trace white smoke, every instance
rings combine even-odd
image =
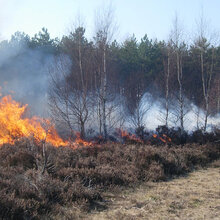
[[[20,102],[24,104],[28,104],[31,109],[31,113],[43,116],[47,115],[47,94],[49,74],[49,68],[53,60],[53,56],[44,53],[43,51],[35,49],[35,50],[30,49],[23,47],[19,45],[11,47],[6,47],[4,48],[1,44],[0,53],[0,84],[1,90],[0,92],[2,96],[11,95],[15,99]]]
[[[142,108],[147,108],[151,105],[151,108],[148,110],[144,118],[144,124],[148,130],[155,130],[157,127],[165,124],[164,116],[165,114],[165,109],[163,109],[163,107],[162,102],[165,100],[155,100],[152,105],[146,98],[144,95],[141,101],[142,102],[146,104],[142,106],[144,107]],[[204,125],[205,114],[204,110],[203,110],[195,105],[195,104],[192,103],[187,106],[188,111],[187,111],[185,116],[184,117],[184,129],[189,132],[191,132],[197,129],[202,129]],[[207,130],[207,131],[211,131],[214,127],[220,127],[220,114],[216,114],[218,115],[208,117]],[[175,109],[170,109],[168,122],[168,126],[171,127],[177,127],[179,126],[179,122],[175,118],[174,113]]]

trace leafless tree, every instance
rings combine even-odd
[[[168,127],[168,123],[169,111],[169,86],[170,70],[170,56],[171,56],[169,48],[168,47],[167,58],[167,72],[165,73],[166,85],[166,93],[165,98],[166,102],[165,106],[166,104],[165,110],[166,108],[166,114],[165,121],[166,127]]]
[[[50,103],[52,112],[66,123],[70,129],[72,134],[74,129],[77,126],[80,131],[81,137],[84,138],[85,136],[85,131],[86,123],[89,117],[89,112],[91,100],[90,96],[91,86],[91,77],[93,69],[92,66],[92,48],[90,43],[85,40],[84,35],[85,29],[82,27],[78,27],[72,32],[71,32],[69,37],[64,38],[62,41],[65,52],[66,50],[66,55],[61,56],[56,60],[56,64],[51,71],[51,80],[50,99]]]
[[[159,80],[163,79],[162,82],[162,87],[164,88],[163,90],[165,94],[165,100],[163,100],[163,106],[165,110],[165,112],[163,111],[162,110],[160,120],[164,123],[167,128],[169,125],[171,109],[170,105],[171,99],[171,83],[173,75],[173,66],[174,59],[173,54],[174,56],[174,51],[172,46],[172,42],[169,38],[168,42],[163,45],[161,49],[162,50],[163,60],[163,70],[162,75]]]
[[[171,39],[172,45],[174,49],[175,59],[175,69],[177,78],[178,90],[178,94],[177,98],[178,102],[178,106],[176,109],[177,115],[177,119],[180,123],[180,127],[182,134],[184,130],[184,119],[186,114],[184,101],[183,84],[183,63],[184,51],[185,45],[183,41],[183,29],[181,26],[178,18],[176,14],[173,24],[173,28],[171,34]]]
[[[108,134],[107,129],[107,116],[106,105],[108,100],[107,99],[107,89],[108,81],[107,83],[108,68],[107,70],[108,62],[108,47],[110,43],[111,42],[116,29],[115,30],[116,26],[114,22],[114,12],[111,6],[107,7],[105,7],[100,9],[96,12],[95,25],[96,30],[95,37],[95,43],[98,50],[97,63],[97,73],[99,84],[97,85],[99,85],[97,89],[98,95],[98,108],[99,126],[100,134],[101,132],[106,140]]]
[[[135,107],[132,111],[130,115],[130,121],[132,125],[136,130],[140,129],[144,127],[146,127],[145,120],[145,118],[149,110],[151,109],[152,105],[152,98],[148,95],[150,94],[145,94],[139,99]]]
[[[198,33],[194,42],[194,45],[198,55],[198,59],[200,67],[201,78],[202,84],[202,89],[204,101],[204,111],[205,109],[204,123],[203,130],[206,131],[207,130],[208,118],[210,114],[210,94],[212,85],[213,77],[215,71],[216,63],[216,51],[215,47],[211,44],[211,38],[212,37],[208,36],[207,29],[207,23],[205,20],[203,15],[201,15],[200,19],[197,25],[198,31]]]

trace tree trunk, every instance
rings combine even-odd
[[[220,84],[218,83],[220,83],[218,79],[217,84],[218,82],[217,89],[217,114],[219,114],[220,110]]]
[[[166,127],[168,127],[168,123],[169,111],[169,105],[168,101],[169,95],[169,84],[170,68],[170,55],[168,51],[167,63],[167,67],[166,82],[166,95],[165,99],[166,97],[165,110],[166,108],[165,123]]]
[[[106,141],[107,137],[107,133],[106,116],[106,101],[107,85],[107,81],[106,64],[106,44],[104,44],[103,53],[103,85],[102,102],[102,112],[103,132],[104,138]]]
[[[179,87],[179,112],[180,110],[179,116],[180,124],[181,134],[183,134],[184,128],[184,117],[183,106],[183,102],[182,85],[182,61],[180,57],[179,51],[178,50],[176,54],[177,62],[177,75]]]
[[[85,137],[85,124],[82,120],[80,123],[80,136],[83,140]]]
[[[205,114],[204,127],[203,129],[205,133],[207,129],[207,128],[209,113],[209,100],[211,85],[213,71],[214,65],[214,49],[212,49],[212,55],[211,60],[210,71],[207,76],[207,81],[205,78],[204,65],[204,61],[203,52],[201,48],[200,56],[201,68],[202,84],[203,90],[203,94],[205,102]]]

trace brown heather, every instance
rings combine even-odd
[[[0,148],[0,218],[7,219],[53,219],[57,216],[62,216],[63,219],[73,219],[80,215],[81,211],[86,212],[96,209],[101,210],[106,208],[106,204],[103,198],[103,193],[118,187],[126,186],[133,186],[144,181],[157,181],[166,180],[174,176],[184,174],[195,169],[195,168],[204,166],[220,157],[220,150],[219,146],[212,144],[201,145],[195,144],[187,144],[184,146],[171,146],[130,145],[114,144],[106,144],[102,146],[82,148],[76,150],[66,147],[55,148],[48,145],[46,147],[46,156],[42,156],[42,147],[34,144],[29,140],[23,140],[12,146],[6,144]],[[71,215],[64,210],[71,207]]]

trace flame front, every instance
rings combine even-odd
[[[86,147],[93,146],[93,143],[91,142],[87,142],[89,141],[84,140],[80,137],[80,133],[79,132],[75,132],[76,137],[75,141],[72,145],[74,146],[72,147],[85,146]]]
[[[134,134],[130,134],[126,131],[121,129],[119,129],[119,133],[121,137],[129,141],[133,141],[139,143],[143,143],[141,144],[145,143],[139,138],[135,135]]]
[[[51,144],[56,147],[62,146],[66,146],[68,145],[74,148],[83,146],[87,147],[95,145],[91,142],[88,142],[82,139],[81,139],[79,131],[75,133],[76,137],[75,142],[71,142],[65,141],[59,136],[55,128],[48,119],[44,119],[36,117],[28,118],[24,118],[24,114],[26,110],[28,105],[21,105],[20,103],[13,100],[10,95],[3,97],[0,101],[0,146],[6,143],[13,144],[15,143],[15,141],[25,137],[28,138],[32,137],[38,143],[46,142]],[[126,131],[119,129],[119,133],[122,138],[128,141],[132,141],[143,144],[144,143],[140,138],[133,134],[130,134]],[[157,138],[164,143],[171,142],[171,138],[164,134],[161,137],[156,134],[153,134],[153,138]]]
[[[162,135],[163,137],[158,136],[157,134],[153,134],[152,137],[156,139],[158,138],[158,139],[164,143],[172,142],[171,138],[169,137],[165,134]]]
[[[18,140],[24,137],[33,137],[37,142],[44,141],[48,142],[57,147],[60,146],[67,146],[68,142],[63,141],[59,136],[54,127],[49,120],[36,117],[30,119],[26,118],[22,118],[26,109],[27,109],[27,105],[22,106],[21,104],[13,100],[12,100],[11,96],[6,96],[1,99],[0,104],[0,145],[7,143],[14,144],[15,140]],[[42,127],[42,122],[45,126],[45,128]]]

